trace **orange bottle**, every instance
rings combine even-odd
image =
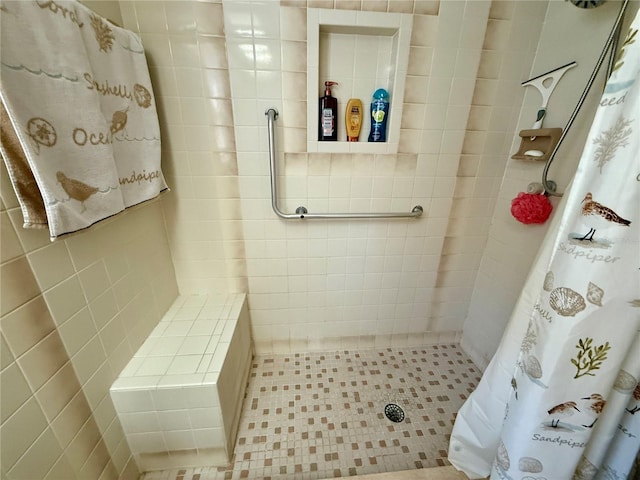
[[[345,113],[345,124],[347,137],[347,141],[352,142],[357,142],[359,139],[359,134],[362,126],[363,110],[363,105],[360,99],[352,98],[348,101]]]

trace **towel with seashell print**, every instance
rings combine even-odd
[[[449,461],[471,478],[512,479],[584,480],[637,478],[632,474],[640,446],[640,353],[640,141],[640,43],[636,39],[640,26],[639,13],[632,23],[616,59],[614,71],[607,82],[570,189],[565,192],[496,352],[477,388],[459,411],[450,437]]]
[[[0,101],[1,152],[22,211],[24,228],[48,228],[52,240],[61,235],[86,228],[129,207],[154,198],[167,188],[161,169],[160,129],[148,67],[140,38],[136,34],[114,25],[77,1],[56,0],[44,2],[5,2],[1,16],[0,41],[2,45]]]

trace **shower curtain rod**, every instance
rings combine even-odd
[[[423,207],[419,205],[414,206],[411,212],[388,212],[366,213],[309,213],[306,207],[300,206],[296,209],[295,213],[285,213],[280,210],[277,203],[278,196],[277,187],[276,157],[275,146],[274,123],[279,114],[275,108],[270,108],[265,111],[268,122],[268,134],[270,163],[271,193],[272,207],[277,216],[284,219],[346,219],[401,218],[415,218],[421,216],[423,212]]]

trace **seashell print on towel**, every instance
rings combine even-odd
[[[584,310],[586,307],[585,301],[581,294],[567,287],[560,287],[553,290],[550,295],[549,303],[552,309],[561,316],[572,317]]]

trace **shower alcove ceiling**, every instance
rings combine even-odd
[[[409,49],[412,26],[412,15],[408,14],[359,11],[341,11],[309,8],[307,12],[307,146],[308,152],[397,154],[405,83],[408,66]],[[323,95],[325,81],[339,82],[332,90],[332,95],[338,99],[338,142],[318,142],[318,98]],[[370,125],[369,114],[372,93],[379,88],[385,88],[390,93],[390,107],[386,143],[367,143]],[[346,104],[350,98],[359,98],[363,103],[363,122],[358,142],[347,142],[344,121]]]

